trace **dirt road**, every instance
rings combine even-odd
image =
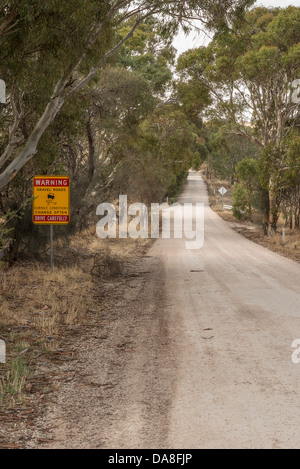
[[[176,391],[172,406],[168,438],[170,446],[184,448],[231,448],[300,447],[300,440],[297,426],[300,416],[300,366],[291,362],[292,340],[300,336],[300,266],[247,240],[229,228],[209,207],[204,184],[198,175],[191,175],[182,197],[181,202],[205,202],[205,242],[203,248],[197,251],[185,251],[181,240],[170,240],[168,249],[161,249],[159,243],[153,249],[163,257],[166,273],[166,291],[172,303],[172,317],[170,324],[174,338],[177,342],[179,366]]]
[[[179,202],[205,202],[205,241],[202,249],[186,251],[184,239],[159,239],[152,248],[147,258],[141,259],[139,269],[142,274],[122,283],[118,300],[111,312],[107,311],[106,340],[97,340],[95,329],[83,343],[77,368],[77,380],[66,383],[58,391],[55,400],[38,424],[35,434],[28,443],[28,447],[37,447],[38,433],[49,427],[49,435],[55,440],[44,447],[122,448],[300,448],[298,427],[300,416],[300,364],[291,363],[292,341],[300,336],[300,265],[247,240],[234,231],[209,208],[205,185],[198,174],[191,173]],[[89,378],[79,378],[85,374]]]

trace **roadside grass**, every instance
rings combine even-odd
[[[203,178],[205,180],[209,196],[209,202],[211,207],[216,211],[223,211],[222,200],[222,196],[218,191],[223,185],[227,190],[226,194],[223,197],[224,204],[232,205],[232,197],[233,187],[229,185],[227,181],[221,180],[219,179],[207,180],[204,175]]]
[[[23,402],[23,392],[26,380],[26,378],[30,376],[30,372],[25,360],[23,357],[18,357],[10,361],[8,371],[1,376],[0,377],[0,406],[5,405],[6,408],[14,407],[18,403]]]
[[[264,237],[262,241],[266,242],[267,246],[268,246],[275,251],[281,254],[286,255],[292,259],[300,261],[300,230],[285,229],[285,241],[283,244],[283,239],[281,231],[268,237]]]
[[[39,361],[57,360],[57,354],[67,352],[73,339],[85,326],[94,321],[95,316],[105,302],[105,283],[113,281],[102,276],[94,275],[93,268],[96,258],[102,253],[112,259],[117,259],[122,263],[145,254],[151,240],[113,239],[101,240],[95,236],[95,229],[90,229],[70,238],[68,246],[58,239],[55,244],[55,266],[51,273],[46,258],[44,262],[34,262],[29,259],[21,259],[10,268],[3,263],[0,267],[0,338],[6,342],[6,364],[0,364],[0,411],[15,408],[34,405],[34,396],[31,389],[40,387],[25,383],[34,380]]]
[[[26,397],[26,380],[35,372],[36,358],[44,354],[50,355],[56,350],[63,339],[64,326],[85,323],[87,310],[92,303],[91,292],[93,284],[91,275],[77,267],[55,268],[51,274],[47,266],[23,262],[15,265],[9,269],[2,269],[0,273],[0,338],[6,342],[7,355],[5,364],[0,364],[0,407],[9,408],[22,403]]]

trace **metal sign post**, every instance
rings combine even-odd
[[[53,225],[50,225],[50,267],[51,273],[53,270],[53,258],[54,260],[53,251]]]
[[[218,190],[222,197],[222,206],[224,210],[224,198],[223,200],[225,193],[226,195],[227,189],[223,186]]]
[[[63,176],[35,176],[33,182],[33,209],[32,213],[33,219],[33,223],[39,225],[50,225],[50,269],[53,270],[54,259],[53,246],[53,225],[65,225],[69,223],[70,219],[70,184],[69,177]]]

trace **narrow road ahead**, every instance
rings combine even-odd
[[[132,263],[132,270],[111,285],[111,294],[104,312],[98,314],[95,324],[84,336],[78,336],[78,358],[59,370],[67,375],[72,371],[76,376],[63,382],[35,426],[33,434],[29,433],[26,439],[28,447],[41,447],[40,434],[47,434],[50,440],[41,446],[51,448],[163,449],[224,448],[300,448],[299,424],[300,418],[300,365],[292,362],[292,342],[300,336],[300,265],[249,241],[234,231],[209,208],[206,188],[199,174],[191,172],[179,202],[205,203],[205,245],[199,250],[186,250],[185,239],[158,239],[146,256]],[[104,287],[100,282],[97,288],[101,291]]]
[[[300,265],[247,240],[233,230],[209,208],[206,187],[199,174],[191,173],[179,202],[205,202],[205,240],[203,248],[198,250],[186,250],[184,240],[159,240],[152,250],[152,254],[161,258],[165,268],[165,285],[170,321],[170,335],[176,344],[179,367],[175,394],[171,408],[168,442],[171,448],[253,448],[300,447],[300,437],[298,429],[300,417],[300,364],[292,363],[292,341],[300,336]]]

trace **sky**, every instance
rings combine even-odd
[[[200,32],[195,31],[186,36],[182,31],[177,35],[173,43],[175,48],[178,50],[178,55],[187,50],[191,48],[203,46],[207,45],[211,39],[204,32],[200,33]],[[254,6],[279,7],[283,8],[292,5],[300,7],[300,0],[294,0],[296,1],[288,0],[258,0]]]

